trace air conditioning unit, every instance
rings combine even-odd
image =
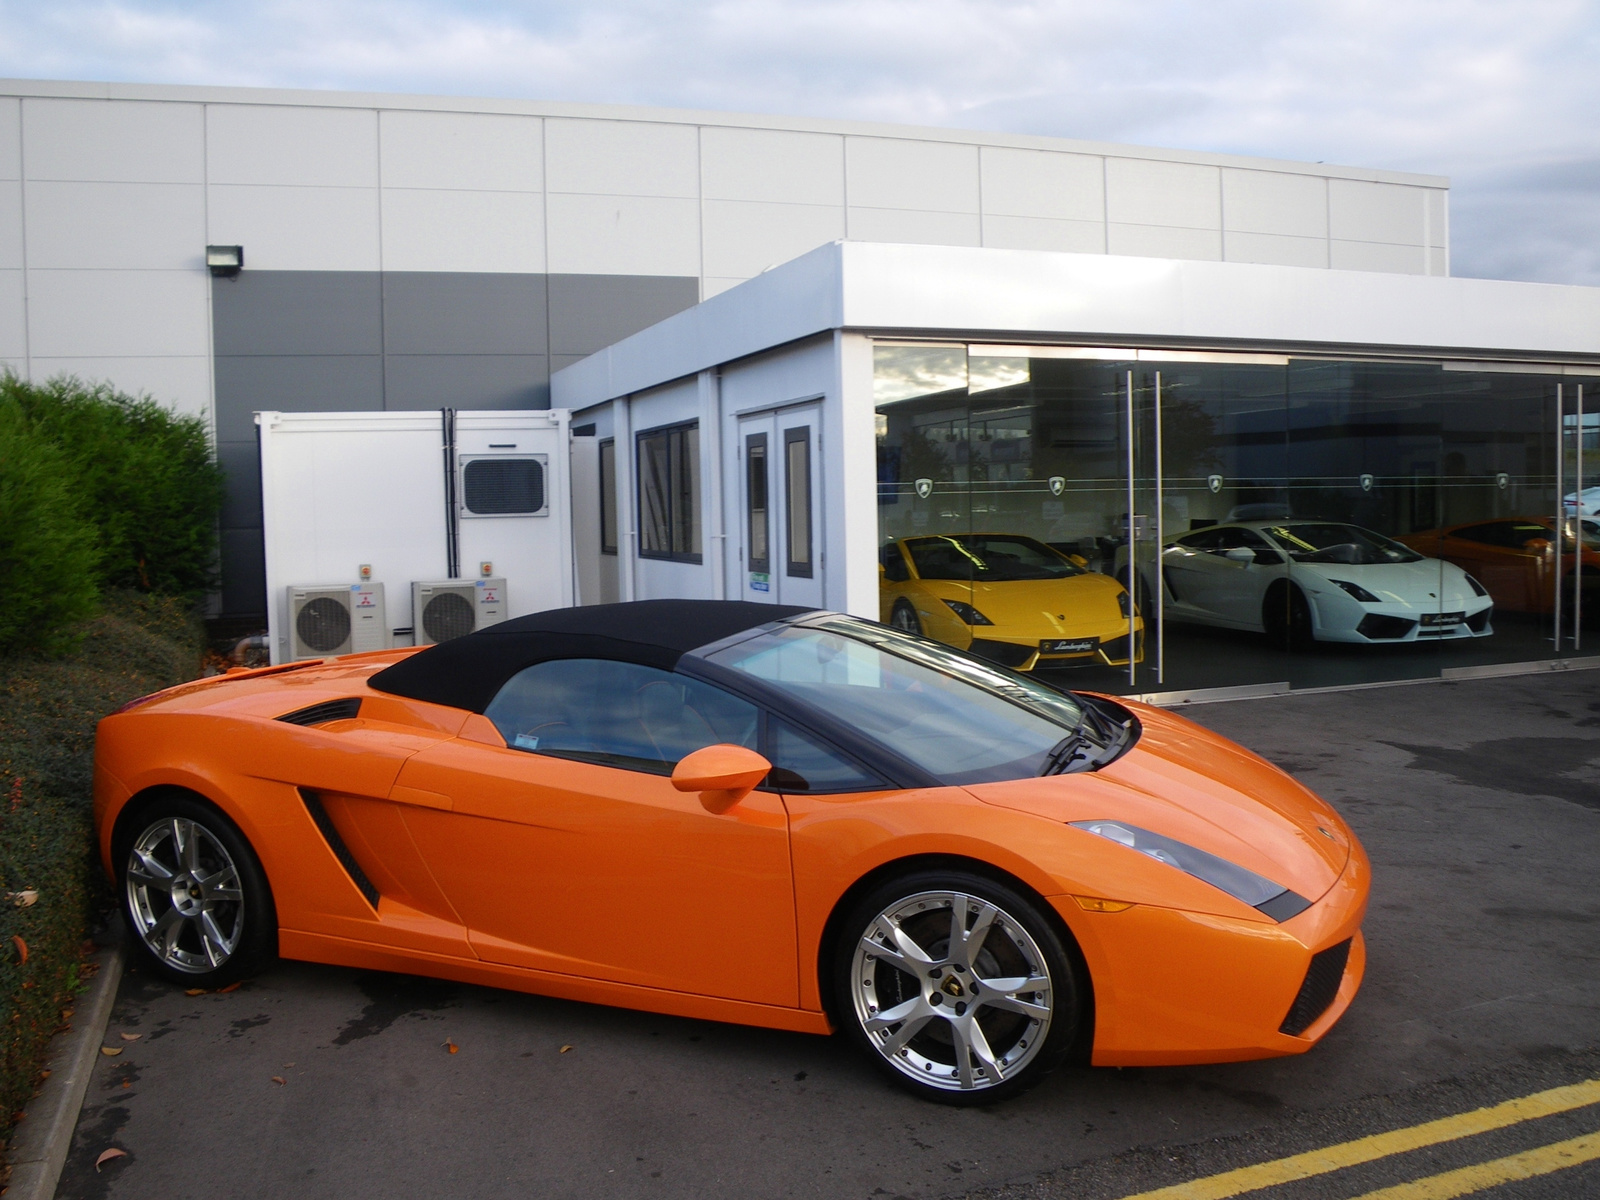
[[[334,656],[389,648],[390,641],[385,608],[383,584],[367,582],[349,585],[310,586],[288,586],[290,658],[297,659]]]
[[[434,645],[504,621],[507,609],[505,580],[496,578],[473,580],[453,580],[412,583],[413,622],[416,646]]]

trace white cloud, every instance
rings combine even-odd
[[[1587,0],[1187,0],[673,0],[515,2],[511,0],[274,0],[251,4],[146,0],[0,0],[0,73],[21,77],[313,87],[649,104],[989,128],[1406,169],[1453,176],[1453,270],[1462,273],[1600,284],[1600,154],[1594,117],[1600,110],[1600,12]]]

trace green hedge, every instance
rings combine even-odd
[[[64,377],[32,385],[7,372],[0,382],[0,655],[21,648],[49,648],[65,629],[91,611],[97,588],[125,588],[196,600],[216,585],[217,521],[223,498],[223,473],[213,460],[206,426],[200,418],[176,414],[155,401]]]
[[[48,651],[62,649],[72,627],[94,611],[98,590],[99,540],[95,527],[83,516],[83,496],[72,487],[69,463],[47,436],[39,431],[16,399],[0,390],[0,653],[30,646]]]
[[[35,1089],[49,1036],[60,1027],[79,987],[84,940],[95,913],[108,909],[112,900],[95,856],[90,832],[93,739],[96,720],[130,699],[196,676],[204,635],[189,603],[123,591],[107,592],[101,614],[77,627],[78,647],[67,655],[16,654],[0,659],[0,1117],[18,1113]],[[18,907],[13,897],[24,890],[37,891],[36,904]],[[14,937],[27,945],[27,962],[22,964]]]

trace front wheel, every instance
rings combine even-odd
[[[275,958],[277,939],[275,908],[265,875],[246,838],[226,816],[194,796],[175,794],[157,799],[135,815],[126,834],[119,841],[124,909],[136,942],[150,966],[168,979],[190,987],[213,988],[237,981],[261,969]]]
[[[949,1104],[987,1104],[1005,1100],[1032,1087],[1064,1059],[1076,1036],[1080,1005],[1068,953],[1054,927],[1032,900],[998,882],[962,872],[931,872],[903,877],[876,887],[846,918],[834,972],[837,1011],[847,1035],[895,1082],[926,1099]]]
[[[1294,584],[1280,584],[1269,590],[1263,603],[1262,623],[1270,642],[1279,649],[1308,649],[1314,642],[1314,625],[1309,603],[1303,592]]]
[[[890,625],[897,629],[920,637],[923,632],[919,615],[911,602],[903,598],[896,601],[891,613]]]

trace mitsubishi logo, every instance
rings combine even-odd
[[[964,990],[961,984],[956,977],[952,975],[946,978],[941,986],[941,990],[953,998],[964,995]]]

